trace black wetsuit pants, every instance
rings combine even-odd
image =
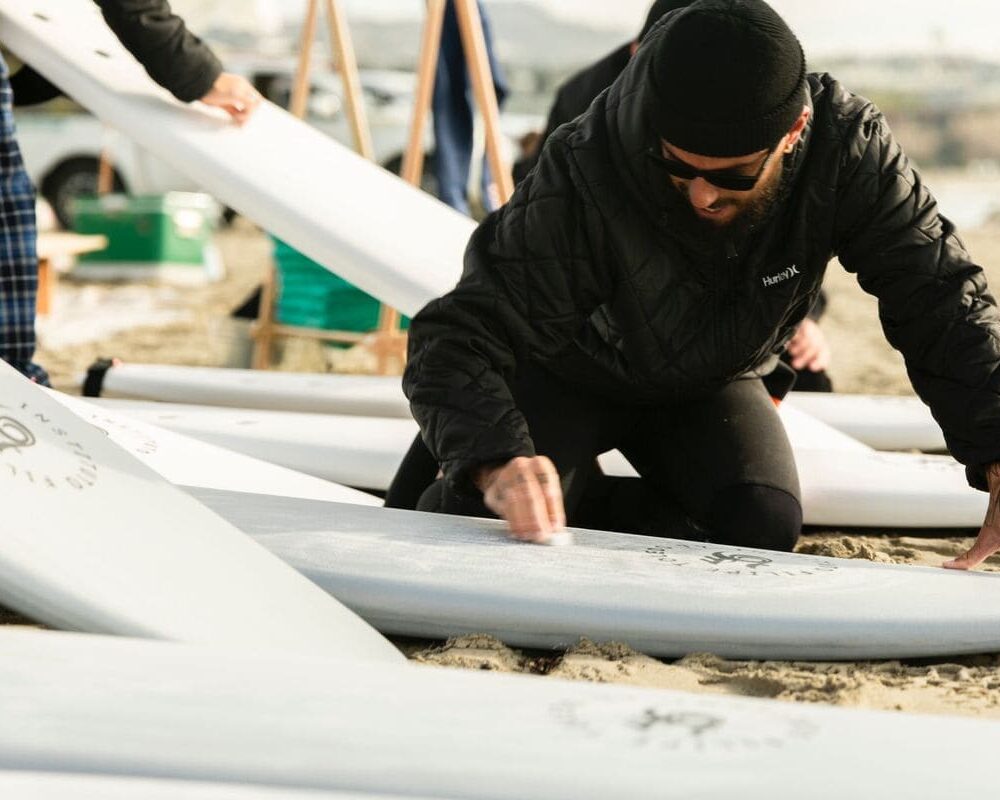
[[[511,388],[518,407],[526,418],[537,453],[553,460],[561,480],[569,526],[681,538],[790,551],[798,538],[802,522],[799,485],[791,448],[773,403],[761,380],[738,380],[710,397],[678,406],[663,407],[624,405],[587,393],[537,368],[522,371]],[[442,480],[434,480],[438,467],[418,436],[387,493],[386,506],[473,516],[492,516],[480,497],[456,493]],[[618,448],[642,478],[605,477],[595,463],[599,453]]]

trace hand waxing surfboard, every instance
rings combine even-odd
[[[862,796],[980,800],[996,791],[996,721],[839,709],[805,704],[566,681],[553,678],[315,659],[257,658],[183,645],[32,632],[0,633],[0,705],[7,719],[29,719],[30,725],[0,725],[0,769],[63,769],[110,775],[246,783],[257,787],[335,790],[461,800],[663,800],[667,798],[770,800],[840,800]]]
[[[643,652],[668,657],[703,651],[739,658],[826,659],[895,658],[998,651],[1000,628],[995,622],[1000,599],[1000,576],[826,558],[597,531],[573,530],[574,546],[560,549],[531,548],[507,539],[503,522],[432,514],[192,489],[193,495],[386,633],[435,638],[487,631],[514,646],[566,648],[583,636],[599,641],[623,641]]]
[[[109,440],[108,435],[71,413],[48,393],[0,361],[0,494],[4,499],[3,523],[0,527],[0,602],[38,621],[68,629],[230,645],[239,645],[397,661],[403,658],[388,642],[331,598]]]
[[[963,467],[949,457],[878,452],[794,409],[782,407],[781,414],[793,446],[802,489],[804,518],[807,524],[898,527],[977,527],[982,523],[988,495],[968,488]],[[96,399],[96,403],[170,430],[345,485],[375,490],[386,490],[418,429],[412,420],[282,412]],[[619,453],[602,455],[601,466],[611,475],[635,475],[635,471]]]

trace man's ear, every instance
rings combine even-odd
[[[811,115],[811,109],[807,106],[803,106],[802,112],[788,132],[785,150],[786,153],[790,153],[798,142],[806,126]]]

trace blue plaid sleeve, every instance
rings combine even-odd
[[[13,116],[13,99],[6,65],[0,56],[0,357],[31,379],[45,385],[49,383],[46,371],[32,361],[35,348],[35,316],[38,282],[36,246],[35,193],[25,169],[16,140]]]

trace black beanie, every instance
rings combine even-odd
[[[686,7],[691,4],[692,0],[656,0],[652,5],[648,13],[644,24],[636,40],[639,43],[658,21],[666,14],[677,9]]]
[[[650,71],[655,105],[652,117],[656,132],[671,144],[692,153],[712,157],[739,157],[773,147],[794,124],[805,102],[805,58],[799,41],[778,14],[764,0],[699,0],[674,16],[650,37],[651,54]]]

